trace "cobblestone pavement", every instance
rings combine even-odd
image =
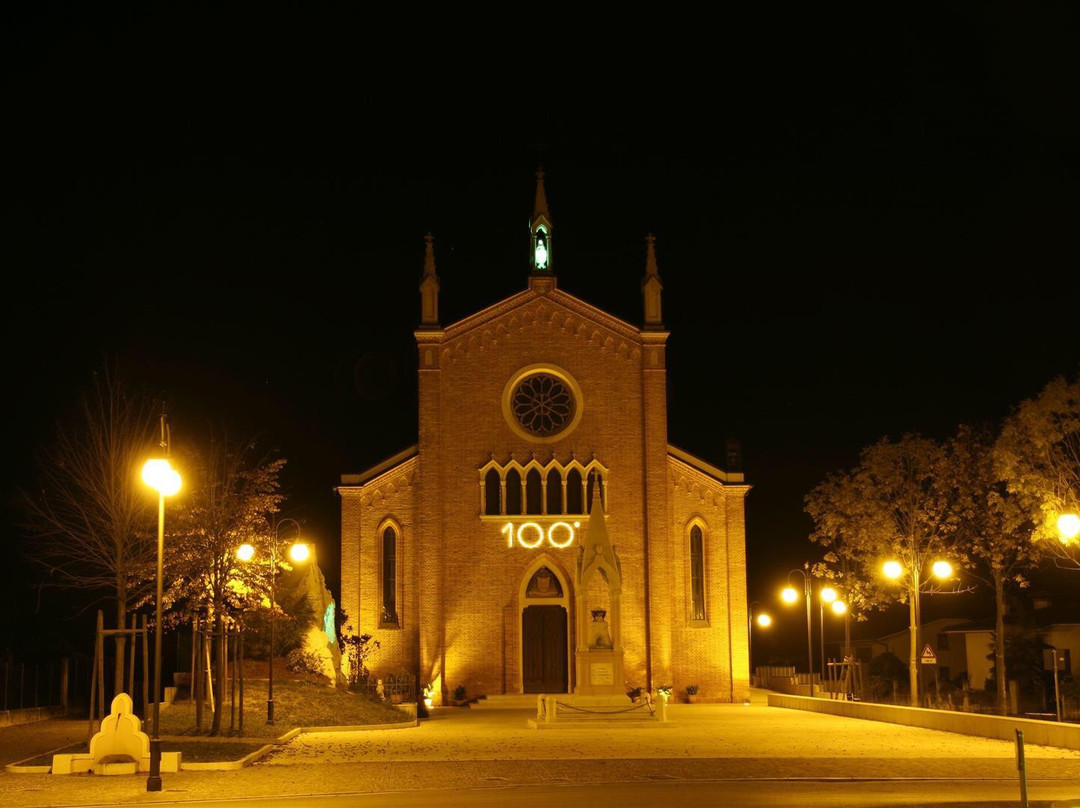
[[[739,779],[995,779],[1016,782],[1014,749],[1011,743],[935,731],[755,705],[673,705],[671,727],[537,730],[526,727],[527,712],[441,708],[415,728],[303,734],[252,766],[238,771],[166,773],[161,794],[145,793],[145,776],[106,777],[0,774],[0,804],[14,808],[45,805],[132,804],[191,799],[459,788],[489,788],[520,784]],[[1080,751],[1030,746],[1026,750],[1032,798],[1037,800],[1039,783],[1074,784],[1080,798]],[[0,754],[11,748],[10,729],[0,730]],[[65,736],[64,727],[50,726],[50,741]],[[85,724],[69,722],[76,729],[85,734]],[[29,728],[13,734],[30,737]]]

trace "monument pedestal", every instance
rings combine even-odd
[[[575,654],[576,670],[576,685],[574,691],[574,695],[607,696],[615,696],[626,697],[623,655],[622,649],[605,648],[591,648],[584,650],[580,650]]]

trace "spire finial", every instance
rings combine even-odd
[[[530,273],[530,288],[544,292],[554,288],[554,278],[552,258],[552,234],[553,228],[548,207],[544,183],[545,172],[541,167],[536,170],[536,193],[533,213],[529,222],[531,242]]]
[[[422,280],[420,284],[421,300],[421,328],[427,330],[438,329],[438,302],[439,282],[437,277],[433,246],[433,236],[429,231],[425,237],[425,256]]]
[[[645,272],[646,278],[658,276],[658,267],[655,252],[655,237],[651,232],[646,236],[647,252],[646,268]]]
[[[547,203],[544,182],[544,171],[541,166],[536,172],[537,182],[533,216],[534,222],[540,215],[550,219]]]
[[[659,274],[655,251],[655,236],[650,232],[646,238],[647,249],[645,275],[642,281],[642,291],[644,302],[644,326],[646,330],[663,330],[661,315],[661,295],[662,285],[659,278]]]
[[[424,277],[436,277],[436,268],[433,247],[433,242],[434,238],[430,230],[425,236],[425,256],[424,269],[423,273]]]

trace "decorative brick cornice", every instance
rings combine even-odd
[[[451,362],[478,351],[492,350],[526,328],[556,329],[573,335],[576,339],[616,358],[635,362],[641,355],[640,332],[621,321],[565,293],[555,291],[543,296],[528,292],[516,295],[446,329],[442,357]]]

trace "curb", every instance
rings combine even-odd
[[[387,724],[352,725],[325,727],[297,727],[270,741],[261,747],[237,760],[197,762],[186,763],[181,760],[180,771],[223,771],[238,770],[249,766],[276,748],[289,742],[301,734],[323,732],[355,732],[390,729],[404,729],[416,727],[419,723],[418,718],[410,721]],[[51,774],[51,765],[39,765],[35,766],[21,765],[23,760],[4,766],[4,771],[16,774]],[[72,745],[68,744],[24,759],[28,760],[45,755],[53,754]],[[161,740],[191,740],[193,736],[171,736]],[[235,740],[230,738],[221,741]]]

